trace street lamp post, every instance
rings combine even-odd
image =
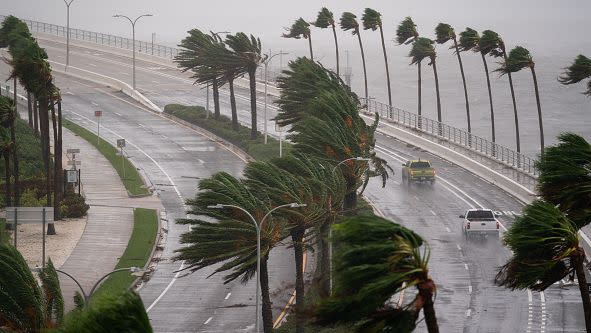
[[[133,59],[132,82],[132,86],[133,90],[136,90],[136,86],[135,65],[135,25],[138,20],[142,17],[153,16],[152,14],[144,14],[139,16],[134,20],[133,20],[127,16],[118,14],[115,14],[117,15],[112,16],[117,18],[122,17],[128,19],[132,26],[132,37],[133,55]]]
[[[268,75],[267,77],[268,69],[268,65],[272,58],[278,55],[285,55],[289,53],[285,52],[284,52],[280,51],[282,52],[276,53],[271,55],[270,51],[269,54],[267,58],[264,62],[264,144],[267,144],[267,138],[268,134],[267,129],[267,95]]]
[[[66,71],[69,65],[69,44],[70,36],[69,17],[69,11],[71,3],[75,0],[70,0],[69,2],[65,0],[64,1],[67,7],[67,43],[66,62]]]
[[[259,331],[260,298],[260,280],[259,276],[260,268],[260,231],[265,220],[272,212],[281,208],[287,207],[294,208],[305,207],[307,204],[290,203],[275,207],[268,212],[264,216],[261,220],[260,224],[256,222],[255,218],[245,209],[239,206],[233,205],[222,204],[210,205],[206,207],[212,209],[234,208],[242,211],[249,216],[255,227],[257,235],[257,259],[256,282],[256,305],[255,328],[255,332],[258,333]]]

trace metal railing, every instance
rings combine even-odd
[[[70,28],[70,38],[94,43],[102,45],[131,50],[133,49],[133,39],[113,35],[73,28]],[[180,49],[150,42],[142,41],[135,39],[136,52],[148,55],[171,59],[178,55]],[[53,24],[29,20],[25,19],[21,19],[29,28],[31,32],[37,32],[55,35],[56,36],[67,37],[67,27]],[[3,21],[6,16],[0,14],[0,20]]]
[[[495,162],[499,162],[509,167],[533,177],[537,177],[537,171],[534,165],[535,160],[525,155],[481,137],[477,136],[466,131],[422,116],[420,117],[416,114],[372,100],[367,101],[367,111],[373,114],[377,112],[381,118],[427,135],[423,137],[435,142],[440,143],[444,141],[463,148],[480,154]]]

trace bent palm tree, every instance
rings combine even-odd
[[[410,17],[406,17],[397,27],[396,36],[397,43],[400,45],[405,44],[405,45],[413,42],[419,37],[418,33],[416,29],[416,25]],[[422,129],[422,121],[421,117],[422,111],[422,97],[421,74],[421,63],[420,60],[417,64],[418,84],[418,127]]]
[[[370,8],[366,8],[362,17],[363,25],[365,30],[370,29],[373,31],[379,29],[381,39],[386,71],[387,82],[388,96],[389,106],[392,107],[391,86],[390,81],[390,77],[388,63],[387,54],[386,50],[382,24],[381,15],[380,13]]]
[[[369,102],[368,90],[367,75],[365,58],[363,46],[360,34],[359,25],[354,14],[349,12],[344,12],[340,19],[340,27],[345,31],[352,30],[352,35],[357,35],[361,53],[364,74],[365,103]]]
[[[456,34],[454,28],[447,24],[443,23],[439,23],[435,29],[436,39],[436,43],[443,44],[452,39],[455,44],[449,48],[455,48],[455,53],[457,57],[461,73],[464,91],[466,109],[467,123],[467,129],[470,136],[471,134],[471,129],[470,110],[467,89],[466,81],[461,57]],[[472,140],[469,140],[470,145]]]
[[[501,267],[495,278],[496,284],[512,289],[527,289],[542,291],[567,276],[576,274],[582,301],[587,332],[591,332],[591,302],[586,281],[584,264],[585,252],[579,243],[578,230],[575,224],[569,219],[554,205],[537,199],[531,204],[526,206],[521,217],[517,218],[503,239],[505,244],[512,250],[513,255],[506,264]]]
[[[587,189],[591,188],[591,175],[588,170],[591,163],[591,145],[581,136],[571,133],[563,133],[558,137],[559,145],[546,147],[544,153],[536,163],[536,167],[539,171],[537,191],[544,200],[557,206],[571,220],[580,228],[588,224],[591,220],[591,212],[588,207],[591,200],[591,192]]]
[[[478,41],[478,45],[472,50],[475,52],[480,52],[483,63],[486,76],[489,98],[490,109],[491,125],[491,138],[493,146],[492,151],[492,155],[494,156],[496,152],[495,146],[496,140],[495,122],[494,115],[494,111],[492,95],[488,67],[486,59],[486,55],[497,50],[498,46],[498,40],[492,37],[488,32],[486,36],[479,37]]]
[[[310,59],[314,61],[313,53],[311,37],[310,24],[300,17],[299,19],[295,21],[293,25],[289,28],[284,28],[287,32],[281,35],[285,38],[292,38],[299,39],[303,37],[304,39],[308,39],[310,55]]]
[[[517,46],[510,51],[506,60],[497,71],[501,72],[502,74],[506,74],[519,71],[524,68],[529,68],[531,71],[534,85],[537,107],[539,124],[540,138],[540,150],[542,155],[544,152],[544,138],[542,114],[537,78],[535,70],[535,63],[529,51],[521,46]]]
[[[15,123],[17,117],[16,110],[14,107],[14,101],[7,97],[0,96],[0,125],[4,128],[9,130],[10,136],[8,150],[11,154],[13,169],[12,173],[8,168],[7,171],[7,188],[9,188],[10,180],[10,174],[12,174],[14,181],[14,198],[13,202],[14,206],[20,206],[20,193],[19,170],[19,162],[17,152],[17,147]],[[10,196],[11,191],[7,191],[7,200]],[[6,163],[5,167],[8,167],[10,163]]]
[[[343,247],[336,261],[335,270],[340,273],[335,283],[335,295],[321,303],[317,312],[317,320],[322,323],[347,322],[360,322],[357,331],[364,332],[390,331],[395,332],[410,332],[415,328],[419,313],[423,309],[428,332],[438,332],[438,327],[433,300],[436,290],[435,284],[429,275],[428,265],[429,251],[421,238],[410,230],[388,220],[373,216],[359,216],[345,221],[333,227],[334,237]],[[388,301],[393,295],[411,287],[417,287],[418,293],[410,303],[400,307],[394,306]]]
[[[442,135],[442,121],[441,106],[439,88],[438,76],[436,64],[436,54],[435,50],[433,46],[434,42],[428,38],[420,37],[414,42],[411,50],[408,56],[412,58],[411,65],[420,63],[423,59],[427,58],[431,59],[428,65],[433,66],[435,83],[437,104],[438,128],[438,135]],[[419,85],[421,84],[419,81]]]
[[[257,125],[257,111],[256,88],[256,69],[267,59],[268,55],[262,56],[261,53],[261,42],[259,38],[256,38],[252,35],[248,36],[244,33],[241,32],[234,35],[228,35],[225,42],[235,54],[238,61],[249,75],[251,114],[251,140],[255,140],[258,134]]]
[[[567,85],[577,83],[583,80],[591,77],[591,59],[588,58],[581,54],[579,54],[571,66],[565,68],[565,71],[558,79],[561,84]],[[582,93],[591,97],[591,79],[587,84],[587,90]]]
[[[330,26],[332,29],[335,43],[336,59],[336,70],[337,76],[340,76],[339,56],[338,39],[337,41],[336,28],[333,13],[324,6],[319,12],[315,22],[311,24],[317,27],[324,29]]]

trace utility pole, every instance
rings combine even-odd
[[[71,3],[75,0],[70,0],[69,2],[65,0],[64,1],[67,7],[67,43],[66,62],[66,71],[69,65],[69,46],[70,34],[69,17],[70,7]]]

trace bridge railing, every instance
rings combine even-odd
[[[502,163],[502,164],[527,175],[533,177],[537,177],[537,171],[534,165],[535,160],[523,154],[463,130],[431,119],[423,116],[420,117],[416,114],[372,100],[367,101],[367,111],[373,114],[377,112],[381,118],[426,135],[422,136],[432,141],[437,142],[445,141],[470,151],[472,151],[484,156],[493,161]]]
[[[74,28],[70,28],[70,38],[108,46],[131,50],[133,49],[133,40],[129,38]],[[165,58],[173,58],[177,55],[180,49],[150,42],[142,41],[135,39],[136,52],[140,53]],[[20,19],[28,25],[30,31],[50,34],[63,37],[67,37],[67,27],[53,24],[24,19]],[[0,14],[0,20],[3,21],[6,16]]]

